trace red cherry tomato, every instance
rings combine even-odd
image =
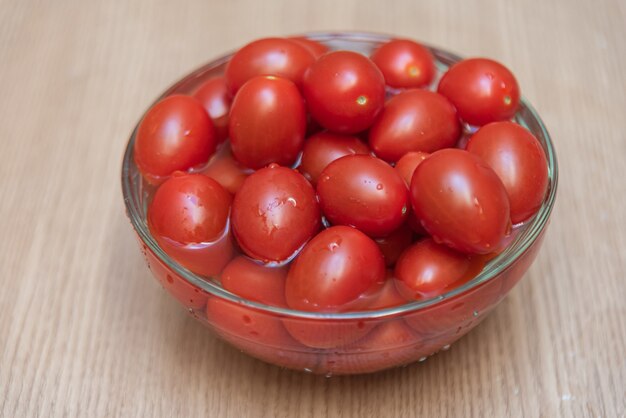
[[[498,174],[506,189],[509,197],[511,210],[511,219],[513,223],[518,223],[527,219],[535,213],[541,205],[548,186],[548,166],[545,154],[538,140],[526,129],[512,122],[506,121],[491,123],[480,128],[470,139],[467,145],[467,150],[480,157]]]
[[[368,155],[348,155],[333,162],[324,169],[317,183],[317,189],[322,210],[329,221],[334,224],[349,225],[354,226],[366,234],[376,237],[382,237],[388,235],[400,226],[406,218],[408,209],[408,193],[406,185],[397,172],[390,166],[381,160]]]
[[[185,171],[206,162],[216,149],[217,141],[214,127],[209,116],[200,102],[190,96],[175,95],[164,98],[148,110],[138,127],[134,147],[134,158],[138,168],[146,180],[153,184],[157,184],[177,170]]]
[[[389,267],[394,265],[403,251],[411,244],[413,237],[413,230],[405,223],[386,237],[376,239],[375,241],[383,254],[387,266]]]
[[[518,84],[513,74],[503,65],[493,60],[481,58],[474,58],[461,61],[453,65],[444,75],[438,84],[438,92],[447,97],[455,106],[461,118],[472,125],[482,125],[495,121],[510,119],[517,111],[520,98],[520,92]]]
[[[371,56],[372,61],[376,64],[383,74],[388,85],[395,88],[414,88],[426,86],[433,80],[435,73],[435,68],[434,59],[430,51],[420,44],[410,40],[405,40],[400,39],[387,42],[378,48]]]
[[[358,138],[353,136],[348,136],[325,131],[316,134],[308,138],[305,143],[300,165],[298,169],[313,185],[315,185],[321,173],[329,164],[337,159],[346,155],[361,154],[369,154],[370,151],[367,145]]]
[[[226,81],[232,94],[238,91],[247,81],[256,76],[267,75],[280,76],[288,79],[300,86],[304,72],[315,61],[315,57],[307,48],[292,40],[279,38],[266,38],[251,42],[237,51],[228,63],[225,70]]]
[[[288,259],[298,251],[320,228],[320,211],[314,190],[308,181],[295,170],[271,164],[269,167],[256,171],[244,181],[233,202],[232,217],[232,225],[233,231],[243,251],[251,257],[266,262],[280,262]]]
[[[349,51],[337,51],[328,53],[317,60],[308,70],[304,76],[302,88],[309,110],[314,119],[327,129],[340,133],[351,134],[362,131],[369,128],[384,105],[385,92],[384,79],[380,71],[369,59],[360,54]]]
[[[249,300],[257,301],[264,304],[282,307],[286,307],[285,296],[285,281],[287,273],[287,267],[270,267],[259,264],[243,256],[235,257],[225,268],[220,275],[220,279],[223,287],[230,292]]]
[[[431,154],[427,153],[418,151],[412,151],[405,154],[397,161],[394,167],[399,173],[404,180],[408,187],[410,186],[412,177],[415,170],[420,163],[427,158]]]
[[[423,226],[435,240],[463,252],[483,254],[495,251],[502,242],[510,230],[510,212],[508,196],[502,183],[495,172],[480,158],[466,151],[457,149],[444,149],[434,153],[420,164],[415,171],[411,184],[412,203],[415,214]]]
[[[228,225],[231,197],[216,181],[200,174],[189,174],[175,173],[172,177],[162,184],[156,192],[148,210],[147,218],[150,231],[163,250],[184,266],[198,274],[209,276],[219,273],[232,256],[233,250]]]
[[[221,148],[210,161],[208,165],[201,173],[215,180],[233,195],[237,192],[248,175],[247,171],[233,158],[231,149],[229,144],[224,144]]]
[[[378,286],[385,279],[385,269],[383,257],[375,242],[357,229],[344,226],[335,226],[322,231],[307,244],[292,264],[286,280],[286,298],[288,306],[295,309],[310,311],[342,311],[347,309],[362,296]]]
[[[414,244],[403,252],[398,261],[395,268],[395,276],[400,282],[398,288],[405,297],[415,299],[423,299],[437,296],[474,277],[482,267],[482,263],[477,263],[468,255],[460,253],[445,246],[436,243],[431,239],[424,239]]]
[[[195,92],[193,96],[200,101],[212,120],[216,133],[218,141],[222,141],[228,137],[228,117],[232,100],[231,95],[227,87],[224,76],[217,76],[206,80]]]
[[[230,137],[233,154],[238,161],[249,168],[257,169],[272,163],[290,166],[294,163],[302,148],[306,127],[306,114],[303,100],[296,86],[289,80],[282,78],[270,76],[259,76],[248,81],[238,92],[232,104],[230,116]]]
[[[367,296],[367,300],[364,307],[368,310],[375,310],[388,308],[402,305],[413,299],[411,298],[406,298],[398,291],[397,286],[398,280],[394,278],[394,274],[393,270],[388,270],[386,275],[387,277],[380,289]]]
[[[455,146],[460,134],[460,126],[454,106],[443,96],[433,92],[415,89],[402,92],[388,101],[382,113],[369,131],[369,142],[372,149],[378,157],[391,162],[397,161],[406,153],[412,151],[432,152],[443,148]]]
[[[321,43],[317,41],[304,37],[291,37],[286,39],[288,39],[304,47],[311,52],[316,60],[323,55],[328,51],[328,47]]]

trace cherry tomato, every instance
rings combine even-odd
[[[216,149],[217,141],[214,127],[209,116],[200,102],[191,97],[182,95],[175,95],[164,98],[148,110],[138,127],[134,147],[134,158],[139,170],[148,182],[157,184],[177,170],[185,171],[206,162]]]
[[[471,256],[458,252],[427,238],[414,244],[403,252],[398,261],[395,268],[395,276],[400,282],[398,288],[405,297],[419,300],[437,296],[474,277],[482,267],[482,263],[473,261]]]
[[[288,39],[304,47],[311,52],[316,60],[323,55],[328,51],[328,47],[321,43],[317,41],[304,37],[291,37],[286,39]]]
[[[381,160],[369,155],[347,155],[333,162],[323,170],[317,184],[317,189],[322,210],[329,221],[334,224],[349,225],[354,226],[366,234],[376,237],[382,237],[388,235],[400,226],[406,218],[408,209],[408,193],[406,185],[397,172],[390,166]]]
[[[251,42],[237,51],[228,63],[225,70],[226,81],[232,94],[236,93],[247,81],[256,76],[267,75],[280,76],[288,79],[300,86],[304,72],[315,60],[314,55],[305,47],[298,43],[288,39],[276,38],[266,38]]]
[[[386,237],[376,239],[375,241],[383,254],[387,266],[389,267],[394,265],[403,251],[411,244],[413,236],[413,232],[409,225],[405,223]]]
[[[353,303],[385,279],[385,269],[383,257],[375,242],[357,229],[344,226],[335,226],[322,231],[307,244],[292,264],[286,280],[286,298],[288,306],[295,309],[310,311],[344,311]]]
[[[478,157],[466,151],[457,149],[444,149],[434,153],[420,164],[415,171],[411,184],[412,203],[415,214],[423,226],[435,240],[463,252],[483,254],[495,251],[510,231],[510,210],[508,197],[504,186],[494,171]]]
[[[188,174],[176,173],[162,184],[156,192],[148,210],[147,218],[150,231],[162,249],[185,267],[198,274],[209,276],[219,273],[232,256],[233,250],[228,225],[231,197],[216,181],[200,174]]]
[[[302,148],[306,127],[306,114],[303,100],[296,86],[287,79],[271,76],[259,76],[251,79],[239,90],[232,104],[229,125],[231,145],[234,157],[241,163],[250,168],[257,169],[272,163],[290,166],[294,163]]]
[[[397,286],[398,280],[394,278],[394,274],[393,270],[387,270],[386,277],[387,277],[382,286],[377,290],[366,296],[366,300],[364,302],[365,309],[370,310],[375,310],[388,308],[402,305],[413,299],[411,298],[406,298],[398,291]]]
[[[232,100],[231,94],[227,87],[224,76],[217,76],[206,80],[195,92],[193,96],[200,101],[212,120],[218,141],[224,141],[228,136],[228,117]]]
[[[410,186],[412,177],[415,170],[420,163],[427,158],[431,154],[427,153],[418,151],[411,151],[403,155],[396,163],[394,168],[398,171],[402,178],[404,179],[407,186]]]
[[[348,136],[325,131],[316,134],[308,138],[305,143],[300,165],[298,169],[313,185],[315,185],[323,169],[335,160],[346,155],[359,154],[369,154],[370,151],[367,145],[358,138],[353,136]]]
[[[378,157],[391,162],[397,161],[406,153],[412,151],[432,152],[443,148],[455,146],[460,134],[460,126],[454,106],[442,95],[430,91],[413,89],[405,91],[390,99],[385,106],[384,110],[369,131],[369,142],[372,149]]]
[[[455,106],[461,118],[472,125],[482,125],[495,121],[510,119],[517,111],[520,98],[520,92],[518,84],[513,74],[503,65],[493,60],[481,58],[474,58],[461,61],[453,65],[444,75],[438,84],[438,92],[447,97]]]
[[[319,230],[321,223],[320,209],[313,188],[303,176],[294,170],[272,164],[268,167],[255,172],[244,181],[233,202],[232,217],[232,229],[242,250],[249,256],[264,262],[281,262],[290,258]]]
[[[302,88],[309,110],[314,119],[327,129],[340,133],[351,134],[364,130],[371,126],[384,104],[385,92],[384,79],[380,71],[369,59],[360,54],[349,51],[337,51],[328,53],[317,60],[307,71],[304,76]]]
[[[388,42],[379,47],[371,56],[372,61],[376,64],[383,74],[388,85],[395,88],[414,88],[426,86],[433,80],[435,73],[435,68],[434,59],[430,51],[420,44],[410,40],[397,39]]]
[[[207,167],[201,171],[201,174],[205,175],[215,180],[233,195],[237,192],[248,175],[247,170],[243,167],[233,158],[231,149],[229,144],[223,144],[218,151],[210,161]]]
[[[235,258],[225,267],[220,276],[221,284],[225,289],[246,299],[260,302],[264,304],[282,307],[286,307],[285,296],[285,281],[287,273],[287,267],[270,267],[259,264],[243,256],[240,256]]]
[[[491,123],[480,128],[470,139],[467,145],[467,150],[480,157],[498,174],[506,189],[509,197],[511,210],[511,219],[513,223],[518,223],[527,219],[535,213],[541,205],[547,189],[548,181],[548,166],[545,154],[538,140],[526,129],[512,122],[505,121]]]

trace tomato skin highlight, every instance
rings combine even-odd
[[[252,42],[239,49],[228,62],[225,71],[226,84],[233,96],[247,81],[256,76],[278,76],[290,80],[300,87],[304,73],[316,59],[309,49],[303,46],[297,41],[281,38],[264,38]]]
[[[363,232],[374,237],[384,237],[398,228],[407,217],[409,208],[408,191],[406,185],[398,173],[390,166],[381,160],[369,155],[347,155],[333,162],[324,169],[317,184],[317,190],[322,210],[328,220],[333,224],[354,226]]]
[[[233,232],[242,250],[249,256],[265,263],[272,262],[283,262],[295,254],[321,227],[321,215],[313,186],[299,173],[292,169],[273,164],[268,167],[258,170],[246,179],[234,198],[231,219]]]
[[[410,40],[400,39],[395,39],[384,44],[374,51],[371,58],[383,74],[387,85],[396,88],[417,88],[427,86],[433,79],[436,71],[433,57],[431,52],[419,43]]]
[[[436,242],[445,244],[459,251],[467,253],[484,254],[496,251],[511,228],[509,199],[503,184],[494,171],[480,158],[464,150],[454,149],[444,149],[434,153],[420,164],[415,170],[411,184],[411,193],[413,212],[421,224]]]
[[[472,125],[481,126],[491,122],[509,119],[514,116],[518,108],[520,99],[520,91],[517,81],[512,73],[503,65],[493,60],[482,58],[473,58],[460,61],[450,67],[440,80],[437,91],[448,98],[455,106],[461,119]]]
[[[289,307],[308,311],[337,312],[346,310],[350,304],[376,287],[385,279],[385,268],[382,254],[374,241],[358,230],[347,226],[334,226],[322,231],[305,246],[297,258],[293,261],[287,277],[286,286],[286,299]]]
[[[288,39],[306,48],[313,55],[316,60],[329,51],[328,47],[321,43],[317,41],[304,37],[291,37],[286,39]]]
[[[459,121],[454,106],[442,95],[429,91],[413,89],[401,93],[393,97],[387,102],[383,111],[369,131],[369,144],[376,155],[380,158],[390,162],[397,161],[408,152],[417,151],[430,153],[443,148],[453,147],[459,138],[461,130]]]
[[[217,139],[215,129],[209,116],[201,103],[192,97],[183,95],[172,95],[161,100],[148,110],[138,126],[134,146],[134,160],[143,177],[151,184],[160,184],[175,171],[185,171],[205,163],[214,152],[217,145]]]
[[[399,173],[404,180],[407,186],[410,186],[412,177],[414,172],[418,165],[431,154],[423,152],[415,151],[405,153],[397,162],[394,167]]]
[[[251,79],[240,89],[235,97],[231,108],[229,128],[232,152],[236,160],[246,167],[257,169],[264,167],[271,163],[290,166],[295,162],[302,148],[305,136],[306,126],[306,115],[304,102],[296,86],[290,81],[283,78],[271,76],[259,76]]]
[[[512,122],[505,121],[491,123],[482,127],[469,139],[466,150],[480,157],[496,172],[506,188],[509,197],[511,209],[511,219],[514,224],[524,221],[536,213],[543,201],[548,185],[548,166],[545,154],[538,140],[526,129]]]
[[[193,95],[197,100],[201,102],[211,119],[215,128],[216,135],[218,142],[223,142],[228,136],[228,125],[230,106],[232,102],[232,97],[223,76],[217,76],[207,80],[195,91]]]
[[[357,53],[349,51],[334,51],[324,55],[311,65],[304,75],[302,89],[310,113],[319,124],[332,131],[345,134],[353,134],[369,128],[384,105],[385,93],[384,79],[379,69],[367,58]]]

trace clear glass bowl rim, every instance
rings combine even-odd
[[[525,108],[535,120],[545,140],[545,148],[548,165],[549,184],[548,191],[540,208],[522,233],[513,240],[502,253],[490,261],[476,277],[466,283],[439,296],[394,307],[375,310],[333,313],[303,311],[267,305],[240,297],[227,291],[218,285],[191,272],[175,261],[162,250],[151,235],[142,215],[142,209],[133,197],[136,190],[131,180],[130,169],[133,164],[133,148],[138,122],[129,139],[124,155],[122,169],[122,190],[127,214],[135,231],[141,239],[162,263],[193,285],[214,296],[276,316],[288,318],[335,320],[339,321],[379,319],[401,316],[427,308],[444,300],[453,298],[471,290],[496,277],[510,266],[528,250],[546,227],[555,202],[558,182],[558,168],[556,154],[551,138],[543,122],[536,111],[523,96],[520,102],[520,108]],[[374,33],[341,31],[342,32],[312,32],[298,35],[321,41],[328,41],[340,39],[361,42],[386,42],[395,36]],[[170,95],[189,80],[201,75],[209,69],[225,63],[233,53],[228,53],[207,63],[179,80],[164,92],[151,106],[162,98]],[[444,57],[451,61],[459,61],[461,57],[438,48],[425,44],[437,58]]]

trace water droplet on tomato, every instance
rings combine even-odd
[[[382,185],[384,184],[378,183],[376,187],[377,190],[383,190],[384,186]]]

